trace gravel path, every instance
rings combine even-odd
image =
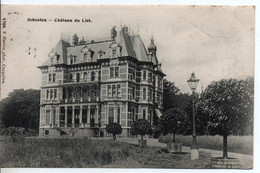
[[[238,153],[228,152],[228,156],[232,158],[238,158],[243,169],[252,169],[253,167],[253,155],[242,154]],[[201,151],[205,152],[210,153],[212,157],[220,157],[224,154],[223,153],[222,151],[209,149],[200,148],[199,151]],[[147,139],[147,145],[151,146],[162,147],[166,148],[167,144],[163,143],[159,143],[158,140],[159,139]],[[118,140],[134,144],[138,144],[138,140],[135,138],[118,138]],[[183,153],[184,152],[190,152],[190,147],[184,146],[182,148]]]

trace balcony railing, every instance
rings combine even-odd
[[[78,83],[93,82],[99,82],[101,78],[99,77],[95,77],[91,78],[86,78],[72,79],[64,79],[62,83],[62,80],[59,81],[59,84],[66,83]]]

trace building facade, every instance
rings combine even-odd
[[[76,34],[73,35],[71,44],[61,39],[56,46],[51,51],[45,64],[38,67],[42,73],[40,119],[40,127],[39,136],[59,136],[63,135],[86,136],[95,136],[99,135],[104,136],[108,135],[105,130],[106,124],[117,122],[122,126],[123,131],[121,136],[129,136],[131,125],[136,119],[147,119],[153,125],[154,121],[160,116],[163,106],[163,77],[165,76],[161,69],[161,65],[158,61],[156,54],[157,49],[152,39],[147,51],[139,35],[129,35],[128,27],[124,26],[117,34],[115,27],[111,29],[111,39],[100,41],[93,41],[87,42],[83,39],[79,41]]]

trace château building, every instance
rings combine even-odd
[[[73,35],[71,44],[61,39],[48,55],[48,59],[45,64],[38,67],[42,71],[41,84],[41,90],[40,125],[39,136],[59,136],[63,135],[86,136],[96,136],[100,134],[104,136],[110,135],[105,132],[106,125],[113,122],[119,123],[123,128],[122,136],[129,136],[131,125],[136,119],[147,119],[152,125],[161,114],[163,106],[163,78],[165,75],[162,71],[156,53],[157,49],[152,39],[147,51],[139,35],[133,35],[129,33],[128,27],[123,26],[118,34],[114,26],[111,30],[111,39],[100,41],[95,41],[87,42],[83,39],[79,41],[76,34]]]

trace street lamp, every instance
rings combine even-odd
[[[199,158],[199,151],[196,140],[196,133],[195,116],[195,102],[194,98],[195,96],[194,94],[196,89],[199,82],[199,79],[196,78],[194,73],[191,73],[191,77],[190,78],[187,82],[188,83],[190,88],[191,88],[193,97],[193,126],[192,142],[191,149],[191,160],[195,160]]]

